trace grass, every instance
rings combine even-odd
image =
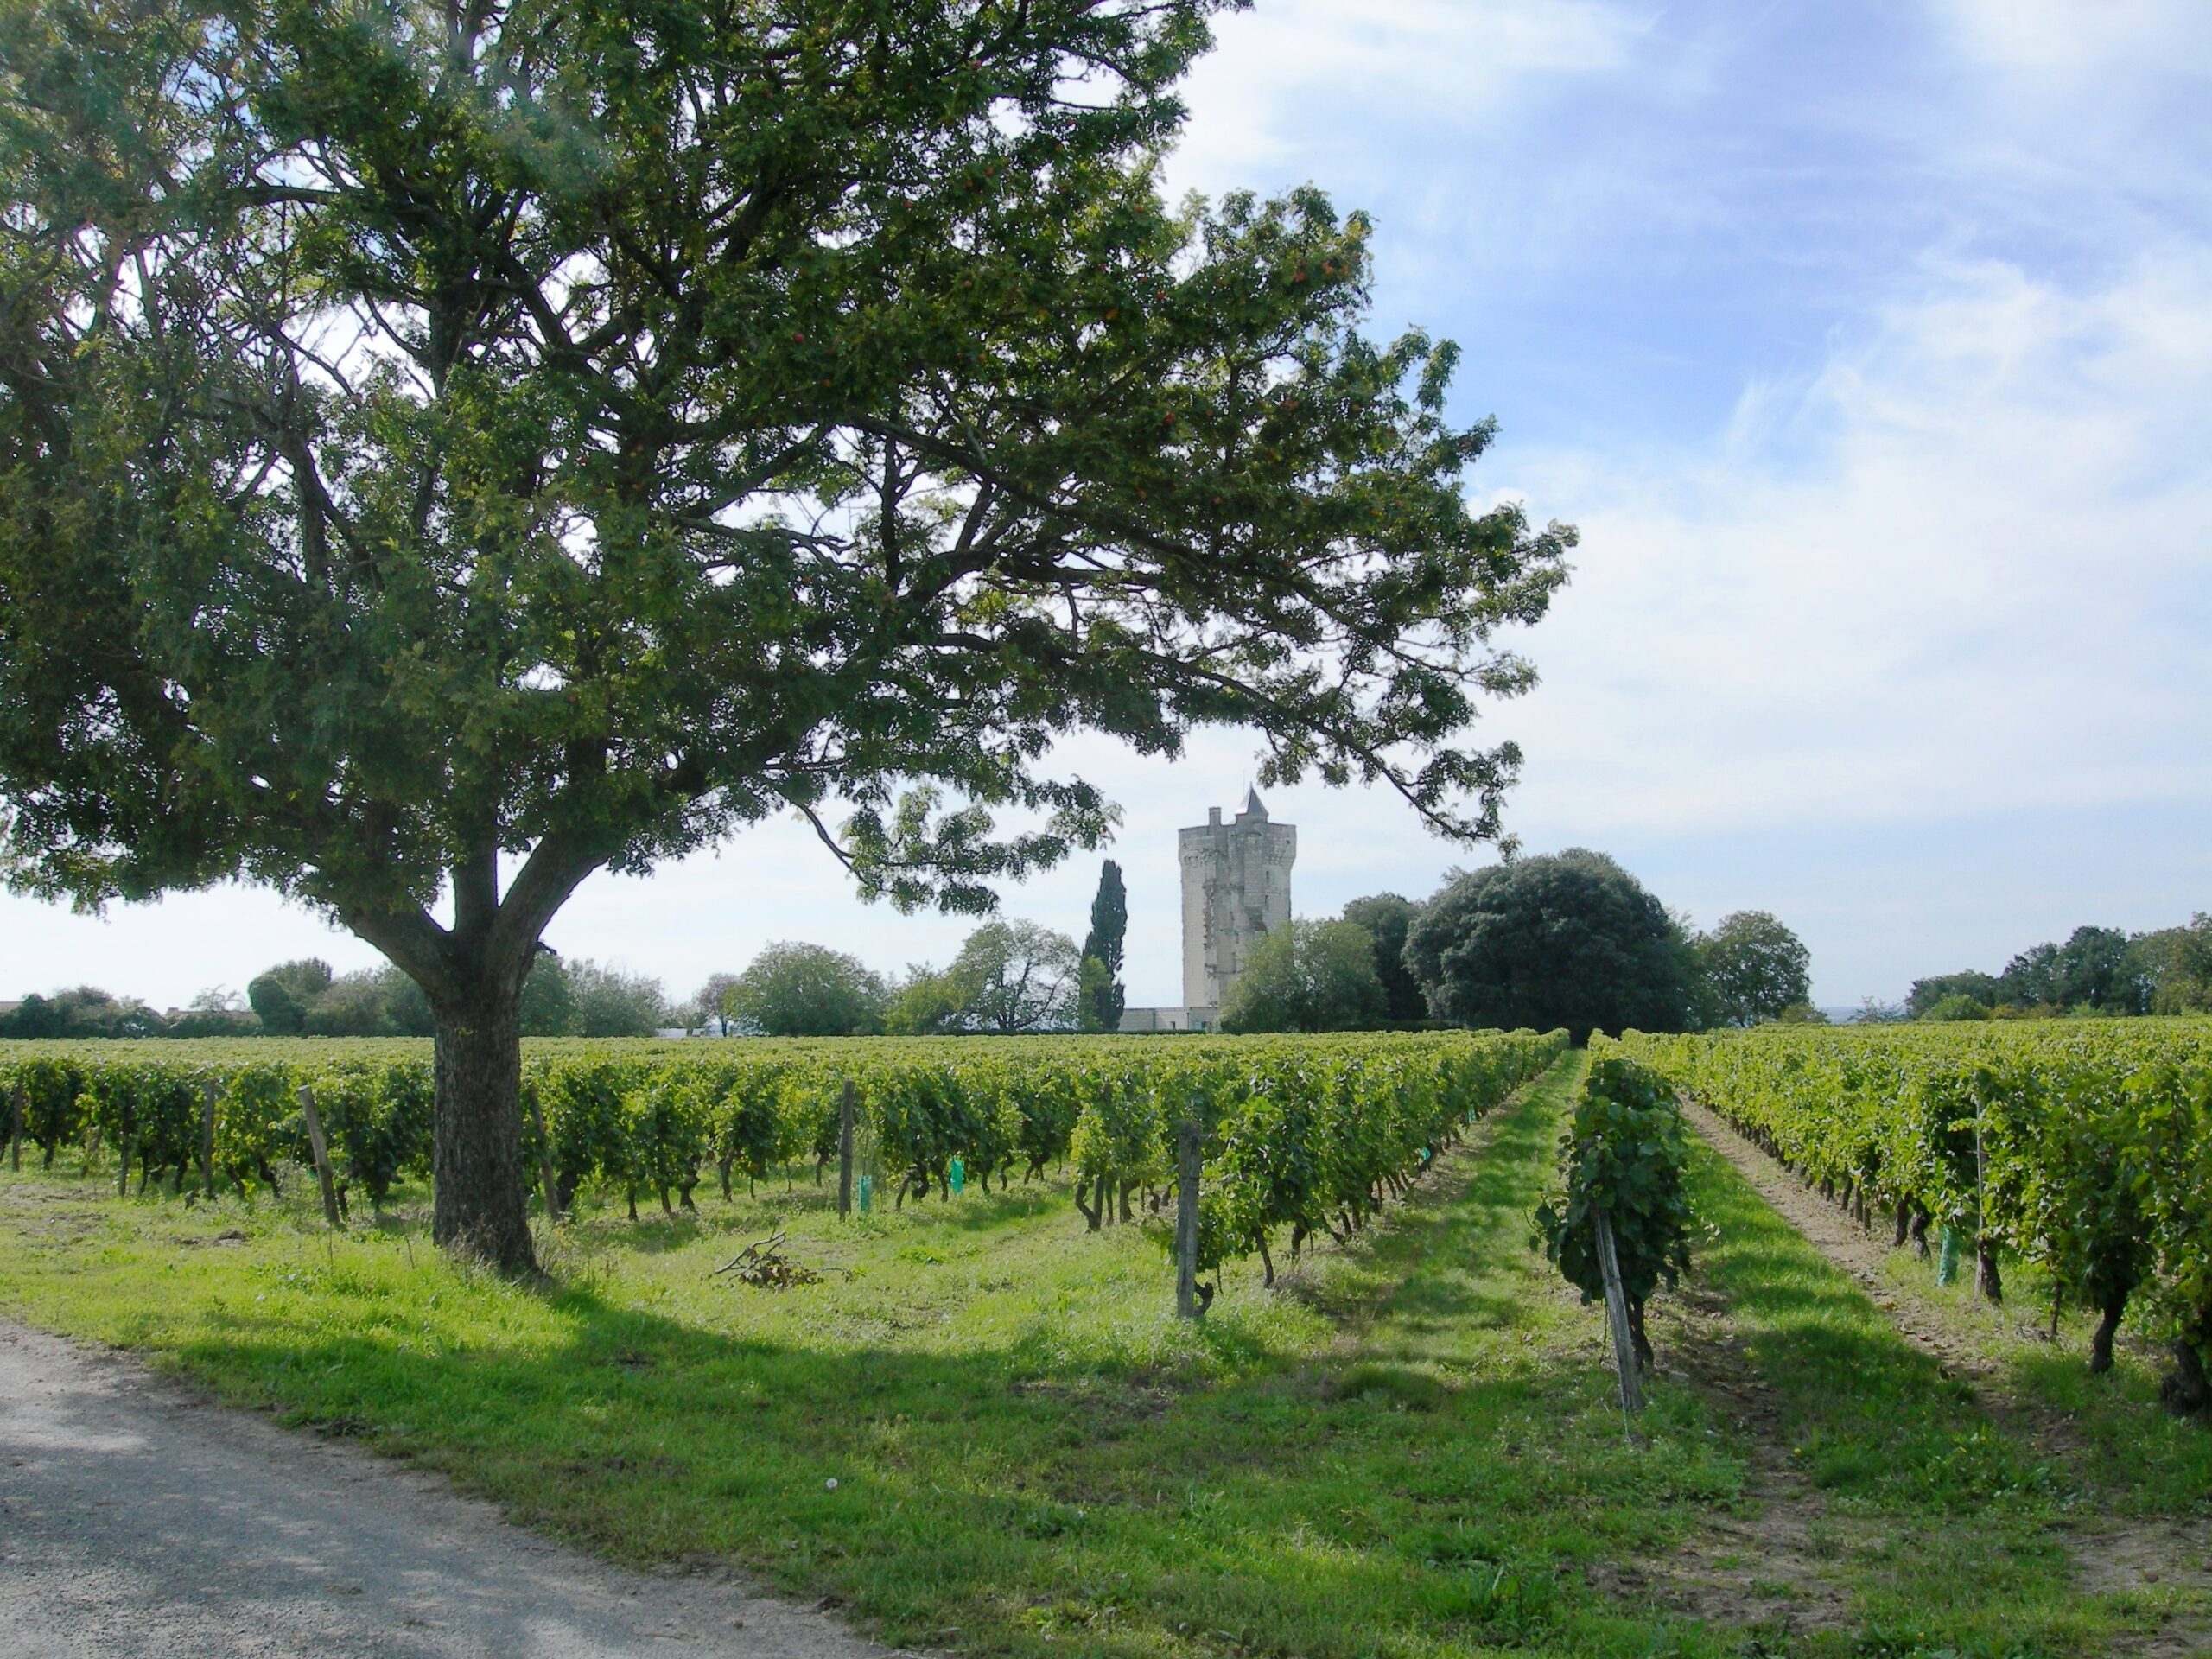
[[[454,1267],[433,1252],[412,1213],[333,1238],[306,1206],[122,1199],[68,1177],[0,1176],[0,1311],[67,1334],[130,1346],[226,1396],[438,1468],[526,1522],[626,1561],[729,1560],[789,1592],[835,1598],[885,1640],[982,1655],[1459,1656],[2090,1655],[2157,1621],[2156,1600],[2070,1593],[2057,1535],[2073,1491],[1977,1411],[1717,1159],[1700,1158],[1697,1197],[1721,1234],[1701,1255],[1703,1293],[1726,1305],[1709,1335],[1660,1324],[1661,1345],[1723,1343],[1762,1379],[1760,1410],[1742,1418],[1719,1389],[1662,1376],[1638,1446],[1626,1440],[1605,1369],[1602,1325],[1526,1244],[1579,1057],[1483,1127],[1365,1239],[1310,1258],[1275,1292],[1240,1263],[1202,1325],[1175,1321],[1167,1262],[1137,1227],[1087,1235],[1063,1186],[1018,1188],[839,1224],[823,1191],[801,1181],[672,1223],[590,1215],[545,1246],[552,1284],[528,1289]],[[1818,1568],[1849,1600],[1834,1628],[1789,1635],[1761,1609],[1813,1594],[1805,1565],[1767,1562],[1758,1529],[1794,1504]],[[743,1243],[780,1226],[823,1283],[767,1292],[709,1276]],[[1687,1592],[1677,1564],[1719,1563],[1734,1548],[1752,1587],[1731,1603]]]
[[[2085,1594],[2067,1547],[2069,1533],[2095,1518],[2168,1504],[2173,1513],[2202,1513],[2212,1485],[2198,1484],[2190,1502],[2170,1472],[2144,1483],[2126,1479],[2126,1460],[2081,1457],[2033,1439],[1987,1413],[1969,1388],[1905,1338],[1866,1295],[1764,1202],[1713,1151],[1697,1145],[1692,1179],[1698,1211],[1713,1232],[1700,1256],[1702,1281],[1726,1302],[1727,1338],[1717,1368],[1749,1383],[1730,1440],[1748,1459],[1756,1438],[1801,1485],[1827,1545],[1824,1572],[1848,1590],[1859,1652],[2011,1656],[2112,1652],[2127,1637],[2152,1635],[2169,1614],[2212,1611],[2202,1597],[2177,1592]],[[2097,1413],[2107,1432],[2185,1452],[2184,1469],[2207,1467],[2209,1436],[2161,1417],[2149,1402],[2082,1375],[2075,1398],[2098,1393]]]

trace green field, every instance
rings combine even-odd
[[[527,1288],[454,1268],[429,1247],[420,1190],[407,1187],[380,1223],[329,1235],[302,1182],[270,1198],[122,1198],[65,1152],[53,1173],[0,1173],[0,1309],[34,1325],[130,1347],[232,1399],[439,1469],[531,1524],[626,1561],[728,1560],[790,1592],[834,1598],[884,1639],[965,1653],[1268,1655],[1986,1655],[1992,1659],[2124,1652],[2212,1616],[2212,1600],[2176,1575],[2139,1585],[2090,1567],[2082,1543],[2196,1514],[2212,1486],[2212,1436],[2160,1416],[2140,1355],[2094,1386],[2048,1351],[2006,1376],[2075,1426],[2062,1437],[1949,1380],[1715,1156],[1699,1153],[1694,1195],[1710,1224],[1694,1282],[1655,1313],[1661,1364],[1640,1445],[1625,1438],[1605,1370],[1601,1325],[1529,1247],[1529,1222],[1581,1062],[1576,1055],[1485,1121],[1354,1242],[1311,1249],[1271,1292],[1240,1262],[1202,1325],[1175,1321],[1167,1262],[1142,1227],[1085,1230],[1065,1176],[842,1222],[805,1165],[679,1218],[628,1223],[617,1194],[541,1241],[550,1282]],[[779,1228],[822,1282],[771,1291],[710,1276],[746,1243]]]

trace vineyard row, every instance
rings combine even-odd
[[[529,1046],[524,1076],[525,1167],[547,1170],[563,1211],[588,1186],[624,1194],[632,1217],[641,1193],[674,1212],[711,1178],[728,1198],[735,1181],[837,1156],[842,1087],[853,1084],[864,1160],[888,1182],[893,1204],[950,1190],[955,1169],[984,1186],[1071,1165],[1077,1205],[1091,1229],[1131,1220],[1134,1198],[1161,1188],[1173,1163],[1177,1125],[1195,1119],[1204,1137],[1199,1266],[1258,1254],[1273,1278],[1272,1241],[1355,1231],[1440,1149],[1564,1052],[1566,1033],[1479,1033],[1199,1039],[1148,1044],[1115,1039],[871,1039],[717,1044],[573,1042]],[[158,1046],[0,1044],[0,1101],[12,1105],[16,1132],[48,1166],[66,1147],[99,1144],[116,1153],[123,1180],[181,1193],[220,1178],[245,1191],[276,1185],[280,1166],[310,1155],[300,1090],[310,1090],[341,1187],[381,1208],[399,1182],[430,1170],[435,1098],[429,1045],[398,1041],[276,1043],[266,1039]]]
[[[1892,1225],[1896,1243],[1928,1253],[1931,1225],[1974,1239],[1983,1294],[2000,1298],[1999,1247],[2046,1268],[2058,1294],[2100,1314],[2091,1364],[2107,1370],[2119,1324],[2133,1305],[2177,1358],[2168,1398],[2185,1407],[2203,1404],[2212,1350],[2212,1021],[2147,1020],[2033,1027],[1910,1027],[1842,1031],[1775,1027],[1739,1033],[1634,1038],[1630,1051],[1867,1224]]]

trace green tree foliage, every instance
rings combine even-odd
[[[2137,988],[2145,1012],[2167,1015],[2212,1011],[2212,915],[2198,912],[2188,926],[2164,929],[2140,935],[2132,941],[2126,974]]]
[[[1578,848],[1554,855],[1522,858],[1462,876],[1430,901],[1409,931],[1406,956],[1438,1014],[1469,1026],[1545,1030],[1565,1026],[1580,1042],[1595,1030],[1681,1030],[1688,1014],[1691,982],[1686,943],[1658,900],[1611,858]]]
[[[969,935],[949,971],[959,1009],[958,1022],[965,1029],[1003,1033],[1071,1029],[1076,1023],[1076,998],[1081,964],[1074,943],[1065,936],[1027,920],[988,922]]]
[[[515,1269],[527,1268],[517,1006],[547,923],[596,870],[638,872],[779,813],[809,816],[870,896],[982,912],[994,886],[1103,840],[1114,811],[1090,783],[1040,770],[1057,738],[1085,728],[1171,755],[1198,724],[1251,728],[1264,747],[1259,780],[1384,781],[1449,836],[1492,836],[1518,751],[1463,746],[1483,701],[1532,683],[1497,633],[1543,615],[1574,538],[1506,505],[1472,512],[1465,472],[1491,433],[1446,417],[1456,351],[1419,333],[1369,340],[1370,226],[1310,190],[1179,213],[1161,202],[1154,170],[1182,114],[1174,88],[1227,0],[622,8],[576,0],[435,12],[372,0],[244,0],[219,10],[23,0],[0,40],[9,118],[0,129],[0,766],[10,880],[89,905],[242,878],[317,907],[379,949],[425,990],[441,1043],[435,1236]]]
[[[1695,982],[1694,1009],[1701,1025],[1744,1027],[1782,1018],[1786,1009],[1810,1003],[1809,951],[1796,934],[1769,912],[1738,912],[1726,916],[1709,932],[1696,936],[1692,944]]]
[[[882,979],[855,957],[816,944],[779,942],[767,945],[728,988],[721,1011],[741,1030],[782,1037],[856,1035],[881,1030],[887,992]]]
[[[1925,1019],[1935,1007],[1950,998],[1965,997],[1986,1008],[1993,1007],[2001,998],[2002,989],[1997,976],[1972,970],[1916,979],[1912,983],[1905,1006],[1908,1015],[1914,1019]]]
[[[304,1030],[311,1035],[367,1037],[394,1034],[388,988],[379,971],[363,970],[337,976],[304,1008]]]
[[[1118,1028],[1120,999],[1116,994],[1118,988],[1104,963],[1094,956],[1085,955],[1081,958],[1076,996],[1077,1031],[1090,1034]],[[1104,1023],[1109,1013],[1116,1023],[1111,1027]]]
[[[263,1034],[276,1036],[304,1034],[331,1037],[427,1036],[435,1029],[429,1006],[419,986],[399,970],[388,967],[335,975],[320,958],[282,963],[258,976],[250,983],[249,995]],[[173,1024],[170,1034],[226,1034],[238,1029],[234,1024],[189,1033],[179,1029]]]
[[[565,965],[560,957],[549,951],[540,951],[525,977],[519,997],[518,1022],[521,1035],[543,1037],[574,1034],[576,1026],[575,1001]]]
[[[727,1009],[731,992],[738,986],[741,976],[719,971],[709,976],[683,1009],[686,1026],[692,1028],[709,1031],[722,1037],[732,1033],[732,1017]]]
[[[912,964],[905,976],[892,988],[886,1002],[885,1030],[891,1034],[908,1036],[937,1035],[960,1030],[963,1006],[961,987],[950,971],[939,971],[921,964]]]
[[[2131,939],[2120,930],[2086,925],[2075,930],[2063,943],[2042,943],[2011,959],[1999,980],[1999,1001],[2024,1008],[2075,1009],[2133,1014],[2146,1011],[2149,992],[2131,981],[2127,972]]]
[[[1373,939],[1376,969],[1383,994],[1382,1018],[1395,1023],[1413,1023],[1425,1019],[1429,1012],[1420,982],[1404,960],[1406,940],[1419,908],[1399,894],[1386,893],[1352,900],[1344,907],[1343,919],[1365,929]]]
[[[1954,992],[1929,1006],[1918,1017],[1922,1020],[1941,1023],[1990,1020],[1993,1013],[1991,1006],[1964,992]]]
[[[1080,950],[1084,962],[1097,961],[1103,973],[1090,976],[1079,990],[1082,1004],[1080,1024],[1084,1029],[1103,1032],[1117,1031],[1127,1000],[1121,976],[1123,967],[1128,914],[1126,893],[1120,865],[1111,859],[1103,861],[1099,883],[1090,912],[1090,928]]]
[[[1269,931],[1255,946],[1224,1001],[1219,1017],[1222,1028],[1230,1033],[1339,1031],[1373,1026],[1382,1015],[1385,995],[1376,969],[1374,938],[1354,922],[1295,919]]]
[[[1962,996],[1999,1014],[2177,1014],[2212,1009],[2212,918],[2199,912],[2189,925],[2129,936],[2114,928],[2078,927],[2062,943],[2044,942],[2013,957],[2001,976],[1968,971],[1915,981],[1906,1007],[1914,1019],[1930,1019],[1938,1005]]]
[[[38,993],[28,993],[15,1008],[0,1016],[0,1036],[13,1039],[55,1039],[66,1034],[67,1024],[66,1014],[47,997]]]
[[[119,998],[97,987],[81,986],[54,992],[50,996],[29,994],[14,1010],[0,1017],[0,1037],[61,1039],[104,1039],[134,1038],[166,1034],[168,1027],[162,1017],[136,998]]]
[[[210,987],[196,994],[186,1008],[167,1021],[163,1035],[182,1039],[233,1036],[257,1033],[261,1029],[258,1018],[251,1013],[242,994],[220,987]],[[0,1035],[6,1034],[4,1027],[0,1027]]]
[[[1661,1071],[1626,1056],[1614,1042],[1593,1043],[1591,1063],[1560,1148],[1561,1190],[1546,1198],[1535,1215],[1539,1243],[1587,1303],[1605,1294],[1594,1218],[1601,1211],[1609,1218],[1637,1360],[1649,1368],[1653,1356],[1645,1325],[1645,1305],[1661,1283],[1673,1287],[1689,1266],[1688,1241],[1694,1220],[1683,1180],[1688,1160],[1687,1139],[1675,1093]]]
[[[256,976],[249,984],[247,994],[251,1007],[267,1033],[282,1036],[300,1034],[305,1030],[308,1009],[334,982],[330,965],[317,957],[283,963]]]
[[[583,959],[564,967],[572,1009],[570,1034],[583,1037],[650,1036],[670,1019],[668,1001],[659,980]]]

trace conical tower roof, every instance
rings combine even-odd
[[[1257,795],[1255,787],[1248,787],[1247,796],[1238,816],[1254,816],[1263,817],[1268,816],[1266,808]]]

